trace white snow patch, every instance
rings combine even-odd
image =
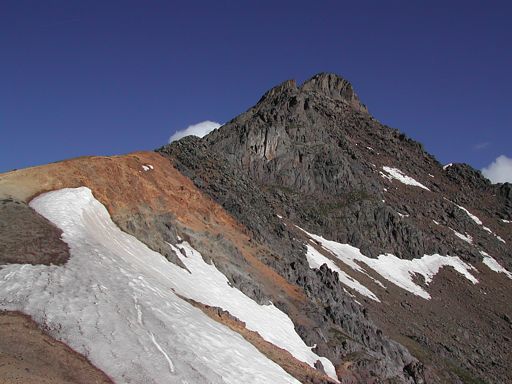
[[[337,244],[344,254],[349,256],[341,260],[338,256],[322,243],[322,241],[330,241],[323,238],[323,237],[312,234],[297,226],[296,227],[301,230],[309,237],[321,246],[353,269],[359,272],[364,274],[374,281],[378,285],[385,289],[386,288],[384,284],[367,273],[365,269],[356,262],[365,256],[360,253],[359,249],[348,244],[343,244],[334,242],[331,242]]]
[[[313,247],[307,243],[307,252],[306,254],[309,265],[311,269],[319,269],[321,265],[326,264],[329,269],[334,272],[337,272],[341,283],[353,289],[359,293],[373,300],[380,302],[380,301],[376,295],[366,287],[358,281],[350,276],[339,268],[334,262],[323,255]]]
[[[366,148],[371,151],[375,151],[374,150],[372,147],[368,146]]]
[[[497,239],[498,240],[504,243],[507,243],[502,238],[495,233],[489,228],[483,225],[483,222],[476,216],[472,214],[465,208],[452,202],[452,203],[456,205],[459,209],[463,210],[476,224],[481,226],[483,228],[482,229],[496,237]],[[452,201],[448,200],[449,201],[451,202]]]
[[[348,244],[343,244],[329,240],[317,235],[311,234],[303,230],[311,238],[336,257],[343,262],[354,269],[363,273],[367,273],[360,263],[364,263],[385,278],[396,285],[414,294],[426,299],[430,299],[428,292],[414,282],[413,279],[415,274],[422,275],[427,286],[443,266],[451,266],[474,284],[479,281],[469,272],[474,269],[472,266],[463,262],[458,256],[426,255],[419,259],[407,260],[401,259],[391,254],[387,254],[379,255],[377,259],[367,257],[361,253],[359,249]]]
[[[460,233],[455,230],[451,228],[450,228],[454,233],[457,237],[470,244],[473,244],[473,238],[469,235],[466,233],[465,235]]]
[[[388,173],[389,176],[387,176],[382,173],[380,175],[391,180],[391,178],[395,179],[406,185],[416,186],[424,189],[430,191],[426,186],[420,183],[411,177],[406,175],[400,170],[399,169],[385,166],[382,166],[383,170]]]
[[[280,215],[276,214],[276,216],[280,219],[284,218]]]
[[[433,224],[440,225],[440,223],[435,220],[431,220],[435,223]]]
[[[483,224],[483,222],[476,216],[472,214],[465,208],[461,206],[454,203],[458,208],[462,210],[477,224],[482,226]]]
[[[430,174],[428,175],[432,178],[436,177],[434,175]]]
[[[484,255],[483,262],[486,265],[492,270],[499,273],[504,273],[508,278],[512,279],[512,273],[507,270],[503,267],[493,258],[490,255],[483,251],[480,251],[483,257]]]
[[[410,216],[409,214],[403,214],[397,211],[395,212],[402,218],[406,218]]]
[[[319,358],[302,341],[294,331],[293,324],[287,316],[272,305],[260,306],[227,284],[227,279],[212,265],[206,264],[198,253],[186,243],[178,244],[180,259],[187,265],[188,271],[168,261],[135,238],[119,230],[111,220],[105,207],[95,199],[87,187],[49,192],[38,197],[30,204],[36,211],[58,226],[63,232],[62,238],[69,245],[71,256],[64,266],[22,265],[9,265],[0,270],[0,309],[18,310],[30,315],[54,336],[88,358],[117,382],[132,383],[192,382],[197,383],[235,383],[246,382],[269,383],[299,383],[279,366],[267,358],[241,336],[213,320],[179,297],[175,293],[224,308],[223,300],[232,300],[231,306],[224,306],[234,315],[248,322],[252,316],[259,321],[264,314],[267,319],[255,328],[277,344],[310,363]],[[330,368],[328,359],[321,358],[324,367]]]
[[[442,256],[438,254],[426,255],[420,259],[406,260],[401,259],[391,254],[379,255],[377,259],[371,259],[364,262],[384,277],[398,286],[415,294],[426,299],[431,299],[430,294],[421,287],[413,282],[413,278],[415,274],[423,276],[425,284],[429,284],[442,267],[447,266],[451,266],[474,284],[479,281],[469,272],[472,268],[458,257],[446,256]]]
[[[501,218],[502,222],[507,223],[512,223],[512,221],[507,220],[503,219],[502,220]]]
[[[443,166],[443,170],[445,170],[453,165],[453,163],[448,163],[450,164],[447,164]]]

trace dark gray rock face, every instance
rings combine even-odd
[[[419,373],[417,380],[404,368],[417,362],[404,347],[386,338],[380,330],[368,319],[367,315],[344,290],[336,274],[324,266],[317,271],[312,271],[307,263],[303,241],[297,241],[295,233],[290,231],[277,217],[273,207],[277,202],[274,196],[258,186],[253,179],[226,159],[223,154],[210,150],[206,143],[195,137],[187,137],[159,150],[163,154],[169,156],[179,170],[212,197],[249,229],[254,239],[268,246],[272,253],[260,255],[260,259],[292,283],[301,286],[310,300],[301,308],[290,309],[291,303],[281,297],[274,297],[256,282],[252,282],[239,271],[233,270],[233,262],[225,263],[215,258],[215,265],[229,278],[232,283],[255,300],[262,302],[270,299],[279,308],[288,313],[297,326],[297,331],[308,345],[317,345],[318,353],[337,362],[356,356],[357,374],[362,375],[359,382],[384,378],[403,383],[421,382]],[[196,236],[194,246],[208,256],[208,251],[204,251]]]
[[[512,189],[510,184],[492,185],[477,171],[466,165],[454,164],[446,169],[418,143],[403,134],[376,121],[357,97],[350,83],[334,74],[318,74],[300,86],[293,81],[286,81],[267,92],[255,106],[203,138],[188,137],[158,149],[184,174],[247,227],[254,240],[266,245],[272,252],[259,255],[260,259],[292,283],[300,286],[309,297],[309,302],[301,309],[308,321],[291,316],[305,342],[317,345],[319,352],[337,362],[355,358],[353,371],[360,382],[444,382],[433,375],[426,379],[424,366],[403,347],[387,338],[369,319],[366,312],[345,293],[336,275],[324,267],[315,272],[310,270],[305,259],[304,238],[277,218],[276,213],[310,232],[360,248],[363,253],[372,257],[391,252],[401,258],[410,259],[429,254],[455,255],[473,263],[481,261],[480,250],[485,250],[509,268],[512,264],[512,233],[501,220],[512,218]],[[219,263],[219,267],[235,285],[260,302],[269,299],[286,312],[290,303],[280,299],[226,264]],[[424,185],[429,190],[401,183],[391,177],[384,167],[395,168]],[[459,361],[477,377],[484,371],[472,366],[467,355],[447,350],[446,359]],[[463,206],[481,219],[490,232],[477,223],[459,206]],[[472,235],[473,244],[466,243],[453,232]],[[458,374],[450,371],[450,378],[456,382]]]
[[[330,235],[335,234],[334,239],[351,243],[374,255],[385,250],[408,258],[439,250],[441,245],[430,246],[422,240],[428,236],[420,228],[411,226],[399,219],[398,215],[382,205],[383,187],[375,170],[382,162],[375,153],[366,157],[367,147],[374,146],[376,152],[381,147],[392,155],[403,152],[401,148],[406,144],[411,147],[415,161],[425,162],[437,165],[435,161],[423,152],[421,147],[404,136],[381,125],[364,112],[352,105],[355,99],[351,98],[350,104],[340,96],[333,98],[331,94],[344,95],[349,88],[344,80],[326,74],[316,76],[301,87],[296,87],[293,82],[286,82],[268,92],[255,107],[230,122],[204,139],[205,143],[216,152],[224,154],[230,163],[237,165],[259,184],[275,195],[281,196],[285,207],[292,208],[287,214],[313,231],[321,228],[323,233]],[[394,236],[395,233],[407,233],[404,237]],[[347,218],[344,222],[337,219],[341,216]],[[385,226],[390,230],[382,231]]]
[[[348,81],[334,74],[323,73],[316,75],[306,82],[301,87],[302,91],[307,92],[316,92],[322,95],[326,95],[334,100],[339,100],[347,104],[357,111],[364,113],[369,113],[365,105],[361,103],[352,86]]]
[[[463,188],[474,189],[484,191],[492,189],[490,181],[483,176],[480,171],[476,170],[467,164],[454,164],[446,167],[445,170],[446,176],[452,181]]]
[[[65,263],[69,258],[69,248],[61,239],[62,232],[46,219],[40,215],[25,203],[18,200],[8,198],[0,200],[0,265],[5,264],[31,264],[60,265]]]
[[[498,186],[497,194],[500,200],[501,204],[500,204],[503,208],[501,212],[502,219],[505,220],[512,221],[512,183],[505,183]]]
[[[135,236],[150,248],[166,257],[170,261],[183,267],[183,264],[177,256],[170,249],[168,243],[174,244],[178,242],[177,235],[176,221],[171,214],[155,214],[150,211],[149,208],[139,207],[139,212],[122,215],[117,215],[112,218],[122,230]]]
[[[298,88],[294,81],[287,81],[267,92],[255,106],[201,140],[211,150],[224,156],[229,163],[238,168],[276,199],[275,209],[310,231],[323,234],[332,239],[353,244],[372,257],[387,252],[402,258],[420,257],[425,254],[442,253],[459,249],[467,260],[479,259],[478,252],[452,236],[438,236],[438,228],[431,227],[432,221],[446,215],[446,211],[454,210],[445,199],[468,205],[481,206],[479,198],[495,188],[478,172],[466,165],[454,165],[443,170],[437,160],[423,150],[423,146],[398,131],[383,125],[371,117],[362,105],[347,81],[333,74],[318,74]],[[395,180],[393,185],[381,177],[383,165],[396,168],[430,188],[432,194],[417,187],[406,187]],[[490,201],[504,214],[504,203]],[[449,222],[448,217],[444,224],[452,224],[451,228],[459,230],[460,224]],[[495,241],[488,238],[487,243]]]

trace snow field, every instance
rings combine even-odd
[[[65,266],[21,265],[9,265],[0,270],[0,309],[19,310],[30,315],[53,335],[90,359],[92,363],[104,371],[118,383],[299,383],[279,366],[267,358],[241,336],[213,320],[178,296],[173,291],[194,299],[228,295],[233,300],[242,300],[243,295],[227,285],[227,281],[214,266],[205,263],[197,252],[185,243],[180,244],[180,258],[186,262],[190,272],[171,263],[135,238],[119,230],[112,221],[105,207],[96,200],[87,187],[48,192],[30,202],[33,208],[63,230],[63,240],[69,245],[71,256]],[[265,314],[268,318],[262,327],[271,322],[277,334],[266,335],[280,341],[287,336],[289,341],[286,345],[292,353],[311,361],[317,356],[295,335],[291,334],[294,326],[286,315],[273,306],[260,306],[248,303],[249,298],[244,298],[244,304],[234,303],[240,312],[245,304],[250,307],[241,320],[245,321],[249,316]],[[209,273],[214,274],[207,282],[198,283]],[[211,298],[206,304],[223,306]],[[322,358],[322,363],[329,369],[328,361]]]

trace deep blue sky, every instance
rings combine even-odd
[[[376,118],[420,141],[442,162],[467,162],[480,169],[502,154],[512,158],[512,30],[510,2],[473,1],[308,1],[213,1],[43,1],[1,0],[0,8],[0,172],[82,155],[117,154],[163,146],[174,131],[204,120],[225,122],[253,105],[267,89],[286,79],[293,78],[300,82],[320,71],[335,72],[350,80],[361,98]]]

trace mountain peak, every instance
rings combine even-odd
[[[336,100],[340,100],[347,103],[360,112],[368,113],[367,107],[361,103],[350,82],[338,75],[333,73],[319,73],[303,83],[300,90],[307,92],[312,90]]]
[[[296,93],[298,89],[296,82],[294,79],[289,79],[275,86],[269,90],[261,97],[260,102],[264,100],[269,100],[267,99],[273,98],[280,95],[287,94]]]
[[[367,108],[359,99],[350,82],[338,75],[333,73],[319,73],[307,80],[299,87],[294,79],[287,80],[272,88],[263,95],[259,102],[289,97],[301,93],[307,94],[311,93],[315,93],[334,100],[340,101],[350,106],[357,111],[365,114],[369,113]]]

